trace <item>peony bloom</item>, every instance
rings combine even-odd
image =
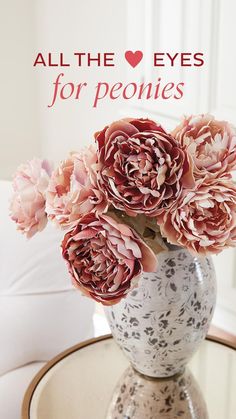
[[[155,255],[149,247],[142,241],[134,230],[124,224],[119,223],[114,219],[107,215],[99,215],[92,213],[82,217],[75,228],[66,234],[62,243],[62,250],[63,256],[67,262],[74,285],[78,288],[86,295],[105,305],[110,305],[118,303],[129,291],[137,282],[143,271],[152,272],[156,270],[157,259]]]
[[[49,218],[54,221],[63,228],[75,226],[79,218],[85,214],[95,211],[99,213],[106,212],[108,207],[107,201],[103,192],[98,189],[97,182],[96,166],[97,156],[96,151],[94,147],[89,147],[81,152],[71,154],[69,158],[63,162],[53,173],[48,187],[46,208]]]
[[[46,160],[34,159],[24,164],[20,165],[14,177],[13,182],[14,195],[13,195],[10,206],[10,211],[11,217],[17,224],[17,228],[29,238],[39,231],[43,230],[47,223],[47,216],[45,210],[45,193],[52,171],[52,165]]]
[[[190,153],[195,164],[195,169],[194,171],[195,177],[199,178],[212,176],[216,177],[224,175],[231,171],[236,169],[236,132],[235,128],[225,121],[219,121],[210,115],[204,115],[192,116],[184,118],[180,125],[176,127],[172,134],[182,146],[186,146],[189,153]]]
[[[115,208],[125,211],[129,215],[133,216],[142,213],[148,216],[154,216],[164,208],[168,208],[179,194],[183,186],[192,187],[194,183],[192,174],[191,163],[186,152],[171,135],[167,134],[161,127],[154,122],[147,119],[127,119],[112,123],[109,127],[105,127],[102,131],[95,134],[95,138],[98,143],[98,180],[101,188],[105,190],[108,198]]]
[[[225,247],[236,246],[236,188],[233,182],[222,179],[220,180],[212,179],[207,183],[199,182],[196,190],[188,191],[184,191],[176,203],[163,217],[158,219],[162,235],[171,243],[183,246],[193,252],[205,255],[209,252],[214,253],[220,253]]]

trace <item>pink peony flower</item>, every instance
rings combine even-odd
[[[13,184],[14,194],[11,201],[10,210],[11,217],[17,224],[17,228],[29,238],[39,231],[43,230],[47,223],[47,216],[45,210],[45,193],[52,171],[52,165],[46,160],[34,159],[24,164],[19,166],[13,180]]]
[[[139,237],[135,231],[126,225],[118,222],[114,219],[107,215],[99,215],[92,213],[82,217],[75,228],[66,234],[62,243],[62,253],[67,263],[74,285],[78,288],[86,295],[105,305],[110,305],[118,303],[130,290],[137,282],[143,271],[152,272],[156,270],[157,260],[155,255],[152,251]]]
[[[125,211],[129,215],[134,216],[141,213],[152,217],[164,209],[169,207],[179,194],[183,186],[192,187],[194,183],[192,172],[191,163],[186,152],[173,137],[165,132],[162,127],[154,122],[147,119],[128,119],[115,122],[94,135],[98,145],[99,150],[98,157],[98,179],[101,188],[105,190],[108,198],[115,208]]]
[[[55,170],[52,175],[47,192],[47,199],[46,208],[49,218],[54,221],[63,228],[75,226],[79,218],[85,214],[95,211],[99,213],[106,212],[108,207],[107,201],[104,193],[98,189],[96,167],[97,158],[96,149],[92,146],[79,153],[74,153]]]
[[[194,173],[197,178],[217,176],[224,175],[231,171],[236,169],[236,132],[235,128],[225,121],[217,121],[212,115],[206,114],[208,115],[202,115],[185,117],[179,126],[176,127],[172,134],[179,142],[182,146],[186,146],[189,153],[190,153],[195,164],[195,168]]]
[[[170,243],[180,245],[189,249],[190,251],[204,255],[208,253],[219,253],[225,248],[231,246],[236,246],[236,188],[233,182],[222,179],[219,180],[213,179],[207,183],[199,182],[196,190],[188,191],[185,190],[181,195],[178,200],[166,214],[158,218],[162,235],[167,238]]]

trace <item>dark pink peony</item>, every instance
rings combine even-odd
[[[62,250],[63,256],[67,262],[68,266],[74,285],[78,288],[86,295],[105,305],[110,305],[118,303],[136,284],[143,271],[152,272],[156,270],[157,260],[155,255],[151,249],[141,240],[135,231],[126,225],[118,222],[114,219],[107,215],[98,215],[91,213],[80,219],[76,227],[71,231],[66,234],[62,243]]]
[[[150,120],[146,119],[125,119],[113,123],[102,131],[95,134],[95,138],[98,144],[98,180],[100,187],[105,190],[108,198],[115,208],[125,211],[129,215],[133,216],[142,213],[148,216],[154,216],[164,209],[169,207],[180,193],[183,186],[190,187],[195,183],[192,174],[191,162],[186,152],[174,138],[163,130],[161,126]]]

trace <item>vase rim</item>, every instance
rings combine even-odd
[[[167,247],[168,247],[167,251],[170,250],[172,251],[177,250],[187,250],[186,248],[182,246],[169,243],[166,243]]]

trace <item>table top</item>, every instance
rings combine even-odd
[[[22,419],[116,419],[154,419],[158,418],[173,419],[177,418],[212,419],[236,419],[236,351],[232,348],[209,337],[204,341],[184,372],[170,379],[148,379],[133,370],[123,353],[110,335],[91,340],[75,346],[57,356],[40,371],[29,386],[24,399],[22,411]]]

